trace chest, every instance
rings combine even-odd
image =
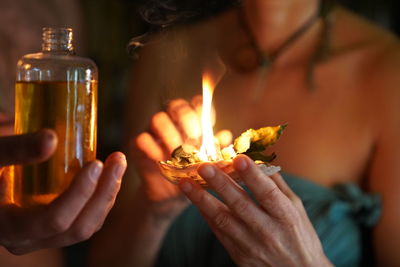
[[[269,148],[269,153],[276,152],[278,157],[275,163],[281,166],[285,171],[305,177],[327,186],[340,182],[360,182],[368,161],[373,140],[373,135],[368,94],[354,82],[343,77],[337,80],[325,75],[323,71],[314,77],[316,85],[314,89],[307,87],[304,81],[304,72],[297,69],[288,69],[283,72],[268,72],[263,80],[256,76],[238,77],[233,76],[225,78],[217,89],[215,102],[217,113],[217,127],[232,130],[235,137],[247,129],[288,123],[288,127],[278,143]],[[332,71],[327,72],[330,76]]]

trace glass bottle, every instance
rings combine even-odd
[[[23,56],[18,62],[17,67],[15,107],[15,134],[22,134],[35,132],[43,128],[53,129],[57,133],[58,143],[56,151],[48,161],[37,164],[22,166],[14,166],[14,175],[13,198],[16,205],[23,206],[29,206],[49,203],[65,191],[80,168],[87,162],[96,159],[97,103],[97,68],[93,61],[87,58],[75,56],[72,40],[73,34],[71,28],[43,28],[43,35],[42,52]]]

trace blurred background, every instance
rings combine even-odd
[[[13,115],[15,68],[18,59],[25,54],[41,51],[41,28],[45,26],[50,27],[73,27],[75,34],[75,46],[78,55],[90,57],[97,63],[99,70],[99,98],[98,157],[103,160],[105,156],[113,151],[121,149],[122,141],[122,116],[124,109],[124,96],[127,90],[129,78],[129,70],[136,62],[128,52],[127,46],[132,37],[146,33],[160,30],[162,26],[155,26],[141,17],[140,8],[143,4],[152,5],[152,0],[39,0],[35,1],[27,0],[0,0],[0,112]],[[340,0],[339,2],[343,5],[398,35],[400,34],[400,2],[393,0]],[[77,267],[81,265],[85,243],[68,248],[75,256],[69,258],[69,265]],[[203,0],[187,0],[191,9],[196,10],[196,6],[201,7]],[[175,3],[183,0],[165,0],[165,8],[171,7]],[[210,14],[198,14],[197,19]],[[218,0],[210,0],[210,5]],[[233,1],[219,0],[227,3]]]

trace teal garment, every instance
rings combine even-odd
[[[285,180],[291,188],[302,200],[308,215],[315,228],[322,243],[324,251],[327,256],[335,266],[366,266],[372,263],[372,254],[368,245],[369,228],[378,222],[380,214],[380,196],[363,193],[356,185],[348,184],[337,186],[331,189],[323,187],[309,181],[286,174],[282,174]],[[199,267],[235,266],[226,251],[216,238],[196,208],[192,205],[185,210],[176,220],[170,228],[162,245],[156,266],[165,267],[169,266],[178,267],[182,266]]]

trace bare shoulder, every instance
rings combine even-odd
[[[366,71],[371,71],[373,75],[368,75],[368,77],[385,76],[389,78],[388,76],[393,76],[392,78],[400,77],[400,75],[392,75],[396,72],[398,72],[400,65],[400,42],[397,36],[386,29],[383,28],[352,12],[342,8],[339,8],[336,13],[335,27],[337,39],[334,44],[339,51],[350,51],[354,54],[358,54],[362,59],[363,66]]]
[[[394,116],[393,110],[400,106],[400,43],[397,36],[385,29],[345,9],[339,8],[336,13],[335,35],[337,39],[334,44],[337,50],[347,55],[349,59],[356,62],[363,94],[368,94],[370,101],[368,102],[376,107],[382,107],[380,116],[385,115]]]
[[[334,12],[334,22],[336,33],[339,38],[339,42],[346,45],[353,45],[357,44],[362,45],[386,46],[395,43],[399,41],[396,35],[388,30],[373,22],[351,11],[341,7],[337,7]],[[344,42],[343,40],[347,40]]]

